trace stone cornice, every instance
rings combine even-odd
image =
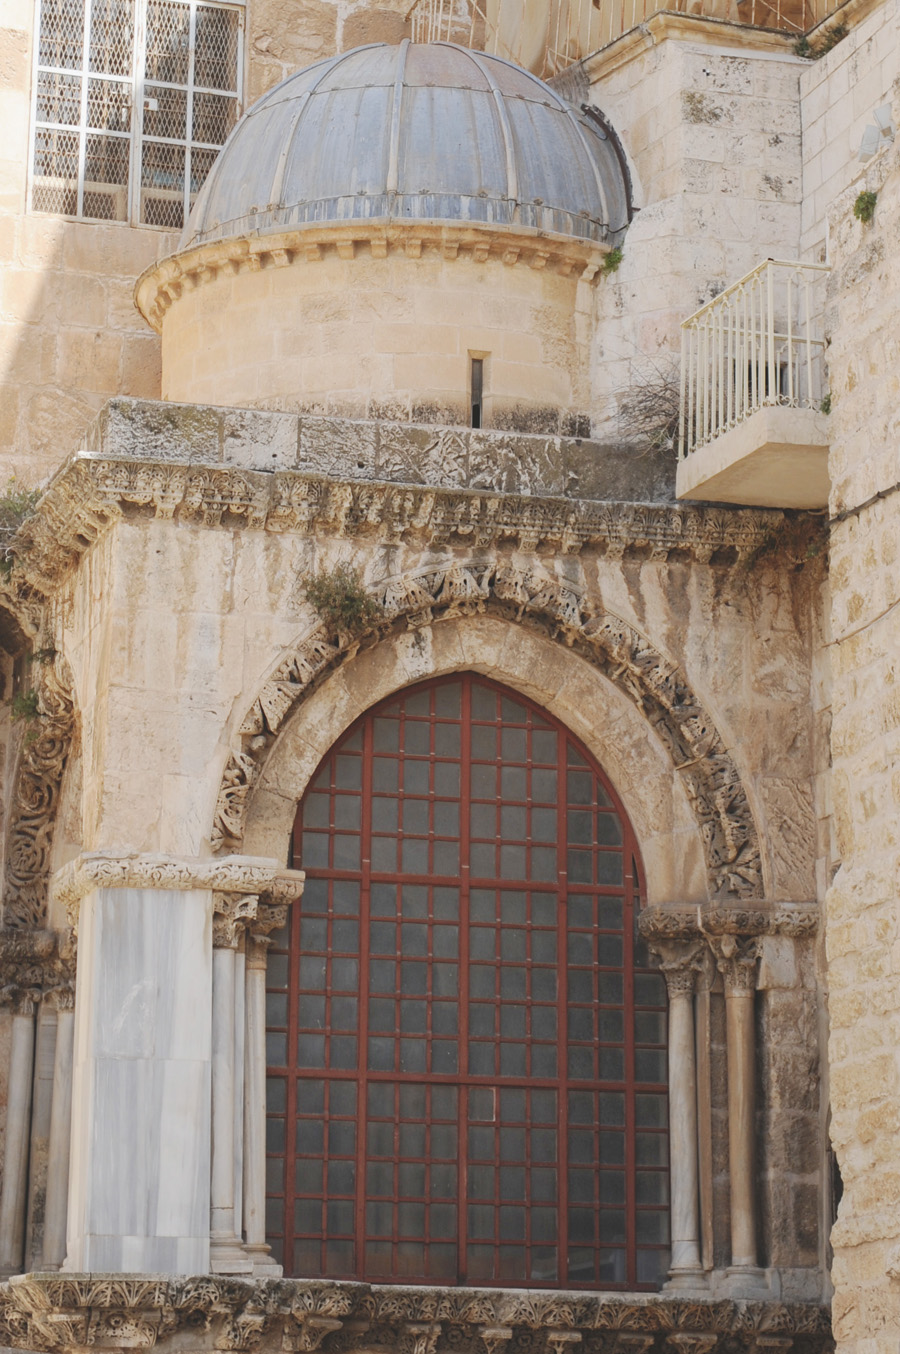
[[[689,944],[701,939],[713,940],[726,936],[749,938],[767,935],[781,935],[798,938],[815,934],[820,920],[820,910],[815,901],[797,903],[757,901],[747,898],[738,905],[714,900],[700,905],[664,904],[647,906],[639,916],[638,925],[641,936],[650,945],[674,942]]]
[[[747,561],[788,528],[790,519],[782,512],[580,498],[561,493],[560,474],[538,468],[556,460],[565,475],[565,447],[591,450],[593,445],[551,438],[320,419],[242,411],[194,410],[193,441],[175,419],[168,439],[135,428],[133,455],[108,456],[88,451],[73,458],[57,473],[33,514],[20,529],[9,548],[15,562],[10,577],[0,580],[0,598],[32,634],[39,630],[42,604],[82,554],[123,516],[147,516],[217,528],[309,533],[312,529],[331,537],[366,537],[378,542],[415,541],[419,546],[457,544],[613,554],[637,550],[664,561],[673,552],[703,561],[722,551],[732,561]],[[305,468],[266,472],[219,463],[221,421],[234,418],[292,422]],[[382,441],[378,467],[347,476],[350,461],[372,466],[375,427]],[[157,458],[140,456],[144,441],[160,453]],[[488,482],[517,486],[517,493],[492,488]],[[204,429],[198,456],[197,425]],[[391,452],[382,445],[390,434]]]
[[[612,42],[584,59],[583,64],[591,84],[600,81],[647,50],[667,40],[678,40],[695,44],[739,49],[742,55],[758,55],[787,58],[799,61],[792,49],[799,33],[739,23],[706,15],[679,13],[664,9],[652,14],[643,22],[628,30]]]
[[[595,275],[610,245],[519,227],[488,225],[370,220],[346,222],[252,229],[237,237],[207,242],[168,256],[146,268],[135,285],[135,303],[146,320],[160,333],[166,310],[184,295],[225,275],[316,263],[330,256],[349,261],[361,256],[380,260],[397,253],[414,260],[431,253],[448,261],[464,258],[477,263],[498,262],[506,266],[524,265],[536,270]]]
[[[700,1340],[706,1353],[755,1351],[766,1335],[801,1336],[804,1354],[822,1354],[832,1346],[827,1308],[814,1303],[702,1299],[672,1295],[418,1287],[388,1287],[295,1280],[248,1281],[204,1275],[193,1277],[35,1274],[22,1276],[0,1287],[0,1337],[7,1346],[46,1352],[116,1347],[278,1351],[354,1354],[356,1350],[400,1351],[404,1354],[439,1354],[446,1349],[462,1354],[493,1354],[500,1343],[509,1354],[576,1346],[586,1354],[624,1354],[635,1349],[677,1354],[687,1339]]]
[[[252,897],[276,904],[287,903],[301,893],[305,876],[302,871],[286,870],[274,859],[236,855],[207,858],[184,858],[161,854],[104,850],[83,853],[57,871],[50,883],[51,898],[65,906],[71,919],[77,917],[78,905],[87,894],[98,888],[110,889],[211,890],[216,894]]]

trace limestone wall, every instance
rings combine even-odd
[[[862,170],[857,155],[865,126],[874,122],[873,111],[890,100],[893,83],[900,72],[900,36],[897,0],[886,0],[859,17],[848,34],[822,58],[813,62],[801,73],[800,84],[803,137],[803,191],[801,257],[826,262],[828,255],[827,213],[837,197]],[[856,17],[851,10],[862,11],[862,4],[847,6],[850,22]]]
[[[270,252],[252,257],[256,271],[219,269],[210,282],[182,292],[163,318],[163,397],[171,400],[286,409],[353,417],[383,417],[420,422],[469,424],[471,360],[483,361],[483,426],[518,430],[587,434],[587,352],[575,326],[576,292],[583,259],[547,258],[548,243],[523,237],[493,239],[488,232],[460,232],[410,228],[403,238],[335,239],[336,231],[305,232],[272,242]]]
[[[796,258],[800,231],[801,176],[798,78],[804,67],[787,39],[726,24],[659,14],[588,62],[592,101],[603,110],[620,133],[634,171],[638,214],[626,234],[622,267],[598,289],[594,349],[593,419],[597,436],[629,435],[628,392],[641,383],[673,378],[676,386],[681,321],[766,257]]]
[[[118,393],[150,398],[160,395],[159,341],[133,308],[132,291],[135,279],[146,266],[175,247],[178,236],[153,228],[138,228],[119,223],[78,222],[50,215],[26,213],[35,6],[32,0],[5,0],[0,16],[0,308],[0,488],[12,473],[29,486],[49,478],[107,398]],[[245,36],[245,107],[286,74],[336,50],[370,41],[396,41],[404,35],[404,0],[248,0]]]
[[[900,144],[884,152],[839,199],[830,221],[833,272],[831,278],[832,498],[831,554],[833,709],[833,804],[839,868],[827,896],[827,947],[830,1023],[831,1133],[845,1189],[833,1233],[834,1325],[841,1354],[895,1354],[900,1318],[900,1167],[897,1144],[900,1127],[900,834],[898,655],[900,651],[900,570],[896,559],[900,529],[900,460],[897,435],[900,275],[895,239],[900,199]],[[852,203],[862,187],[878,193],[875,220],[867,227],[853,218]]]

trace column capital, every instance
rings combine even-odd
[[[756,988],[759,941],[757,937],[740,937],[736,935],[728,934],[718,937],[710,937],[710,945],[716,960],[717,967],[723,976],[726,995],[736,995],[753,993]]]
[[[217,894],[233,894],[286,904],[301,893],[305,876],[303,872],[284,868],[273,858],[234,855],[218,857],[181,857],[158,853],[137,852],[126,848],[82,853],[55,873],[51,881],[51,897],[65,906],[71,925],[76,926],[81,900],[94,889],[152,889],[172,891],[210,890]]]

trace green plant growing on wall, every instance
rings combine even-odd
[[[10,549],[10,543],[21,525],[32,513],[40,497],[40,490],[23,488],[13,476],[8,480],[5,492],[0,495],[0,573],[8,577],[12,570],[14,562],[14,556]]]
[[[10,706],[11,718],[16,722],[30,722],[39,716],[37,690],[32,690],[16,693],[9,702]]]
[[[616,247],[609,252],[605,257],[602,266],[603,273],[608,275],[616,272],[623,260],[624,252],[621,247]]]
[[[341,563],[328,571],[306,576],[303,580],[303,595],[326,623],[340,630],[355,632],[377,623],[384,616],[383,609],[365,589],[360,572],[348,564]]]
[[[832,400],[831,393],[827,392],[823,397],[820,403],[819,409],[822,414],[829,415],[832,410]]]
[[[837,23],[831,27],[817,40],[810,41],[806,35],[801,36],[793,44],[794,55],[813,60],[818,60],[839,43],[848,33],[848,26],[844,23]]]
[[[853,207],[854,216],[864,224],[870,224],[874,217],[877,198],[877,193],[870,191],[862,191],[857,197]]]

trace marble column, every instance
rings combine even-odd
[[[12,1025],[2,1191],[0,1195],[0,1273],[8,1275],[21,1272],[24,1256],[27,1182],[31,1116],[35,1028],[35,1002],[32,993],[21,993],[15,1006]]]
[[[65,1270],[77,1272],[203,1273],[209,1268],[209,1132],[212,891],[181,884],[182,871],[161,866],[155,871],[133,869],[134,887],[93,887],[80,899],[73,1064],[72,1126]],[[176,880],[176,887],[140,886],[158,880]],[[129,871],[109,868],[112,879]]]
[[[702,1266],[700,1234],[697,1090],[694,996],[698,969],[702,962],[702,946],[695,944],[687,947],[667,946],[661,967],[666,980],[669,999],[669,1034],[668,1038],[670,1154],[671,1226],[672,1259],[667,1287],[679,1290],[707,1288],[707,1281]]]
[[[258,899],[255,895],[233,900],[229,895],[216,895],[213,930],[212,1013],[212,1108],[210,1220],[210,1268],[213,1273],[234,1274],[252,1274],[253,1263],[242,1247],[237,1231],[239,1220],[236,1211],[236,1167],[243,1145],[236,1133],[237,1039],[235,1025],[237,970],[237,953],[243,922],[255,914]]]
[[[256,1277],[278,1277],[283,1271],[271,1255],[266,1240],[265,1211],[266,1176],[265,1146],[266,1126],[266,967],[269,936],[255,933],[248,936],[246,953],[245,1050],[243,1225],[245,1249],[253,1261],[253,1272]]]
[[[728,1094],[729,1177],[731,1202],[731,1262],[727,1273],[740,1283],[749,1281],[752,1285],[763,1278],[758,1265],[756,1218],[755,1120],[755,1029],[754,1014],[758,941],[725,934],[714,944],[718,967],[723,976],[725,997]]]
[[[64,989],[54,994],[57,1010],[57,1028],[54,1062],[43,1245],[42,1269],[58,1270],[64,1262],[66,1250],[66,1229],[70,1152],[74,1030],[74,993]]]

